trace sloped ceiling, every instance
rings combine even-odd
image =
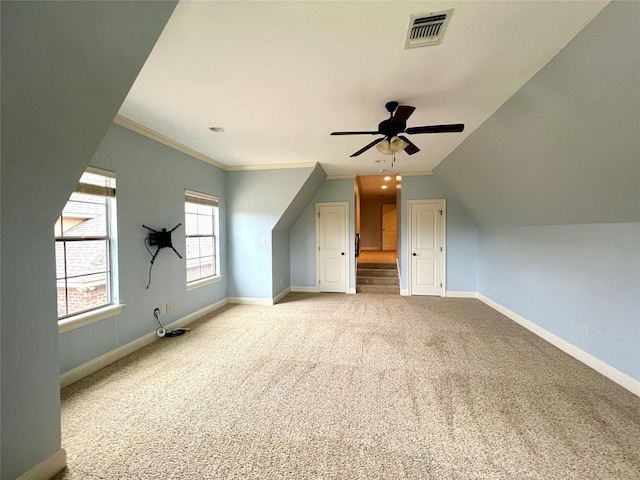
[[[120,109],[118,119],[131,127],[159,135],[199,153],[202,159],[231,170],[258,166],[311,165],[319,162],[330,176],[430,172],[471,134],[579,32],[608,2],[599,1],[579,2],[532,1],[488,2],[406,2],[400,1],[358,2],[227,2],[180,2]],[[376,130],[378,123],[388,117],[384,105],[391,100],[417,107],[407,126],[453,123],[465,123],[463,134],[412,135],[411,139],[422,151],[412,156],[400,152],[393,167],[390,158],[371,149],[355,159],[349,156],[377,137],[368,136],[330,137],[329,133],[338,130]],[[410,14],[435,12],[453,8],[453,14],[441,45],[404,50],[404,45]],[[208,128],[214,125],[225,128],[225,133],[213,133]]]
[[[613,2],[518,92],[435,169],[434,174],[448,185],[465,205],[479,226],[513,226],[640,222],[640,81],[640,2]]]

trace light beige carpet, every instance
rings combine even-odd
[[[364,294],[291,294],[274,307],[233,305],[191,324],[192,331],[181,337],[163,339],[62,390],[63,445],[68,455],[68,468],[56,480],[121,479],[636,479],[640,478],[640,399],[476,300]]]

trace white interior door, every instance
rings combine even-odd
[[[388,204],[390,205],[382,205],[382,250],[395,250],[397,245],[397,210],[395,205]]]
[[[343,203],[316,204],[318,257],[318,266],[319,282],[318,287],[320,292],[338,292],[345,293],[349,290],[347,285],[348,279],[348,223],[347,210],[348,204]]]
[[[410,271],[410,295],[431,295],[444,296],[444,255],[445,233],[445,200],[430,200],[426,201],[409,201],[410,231],[409,259]]]

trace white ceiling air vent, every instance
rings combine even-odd
[[[446,27],[454,10],[450,9],[444,11],[426,14],[415,14],[410,16],[409,28],[407,34],[405,45],[405,49],[439,44],[442,41]]]

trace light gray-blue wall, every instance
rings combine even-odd
[[[620,371],[640,380],[640,160],[640,57],[637,44],[640,37],[640,2],[612,2],[534,77],[435,169],[435,175],[455,193],[479,226],[478,275],[477,291]],[[590,334],[582,336],[582,325],[588,325]]]
[[[273,260],[272,263],[273,267],[272,278],[272,291],[273,298],[290,287],[290,236],[288,230],[273,230],[272,235],[273,242],[272,255]]]
[[[325,182],[309,202],[304,210],[290,229],[290,245],[291,283],[292,287],[303,287],[312,288],[317,286],[316,261],[316,239],[315,204],[322,202],[349,202],[349,261],[351,262],[349,284],[351,289],[355,289],[355,185],[353,179],[332,179]]]
[[[237,171],[227,172],[228,216],[228,227],[227,236],[229,243],[227,264],[229,271],[228,293],[230,297],[238,297],[272,300],[274,291],[273,261],[274,255],[272,232],[306,182],[315,170],[310,168]],[[280,235],[276,235],[277,244],[275,251],[279,259],[283,248]],[[277,279],[279,289],[280,275]],[[278,266],[278,275],[282,274]]]
[[[640,217],[640,56],[637,51],[640,34],[640,2],[612,2],[542,69],[434,170],[435,175],[455,193],[479,226],[516,226],[639,222]]]
[[[155,330],[158,326],[153,314],[153,309],[170,302],[173,311],[159,317],[162,323],[167,324],[202,308],[207,307],[227,297],[226,235],[220,235],[220,249],[222,278],[219,282],[186,291],[186,263],[169,249],[163,249],[157,256],[152,269],[150,287],[146,289],[151,257],[143,243],[149,232],[143,228],[143,224],[155,229],[172,228],[179,223],[184,224],[172,233],[172,244],[181,255],[185,256],[184,203],[185,188],[218,196],[220,208],[220,232],[226,232],[226,195],[225,172],[215,167],[113,124],[110,128],[92,160],[90,165],[114,171],[117,183],[118,267],[120,302],[126,305],[121,314],[60,335],[60,372],[65,372]]]
[[[409,249],[407,232],[408,228],[408,200],[442,199],[446,199],[446,290],[460,292],[477,292],[477,229],[475,224],[465,208],[457,199],[450,189],[443,185],[435,175],[421,176],[402,176],[401,197],[400,245],[399,252],[401,289],[406,289],[408,284],[407,271]]]
[[[273,231],[273,294],[274,298],[279,294],[291,287],[291,275],[290,229],[307,205],[310,200],[323,184],[327,176],[320,164],[316,164],[313,170],[280,219],[277,223]]]
[[[1,2],[2,96],[1,258],[2,335],[1,340],[1,478],[13,480],[60,450],[59,362],[53,224],[92,157],[177,2]]]
[[[581,225],[481,228],[479,235],[479,292],[575,346],[634,378],[640,379],[640,223],[604,223],[603,224]],[[582,326],[588,326],[588,336],[582,334]]]

